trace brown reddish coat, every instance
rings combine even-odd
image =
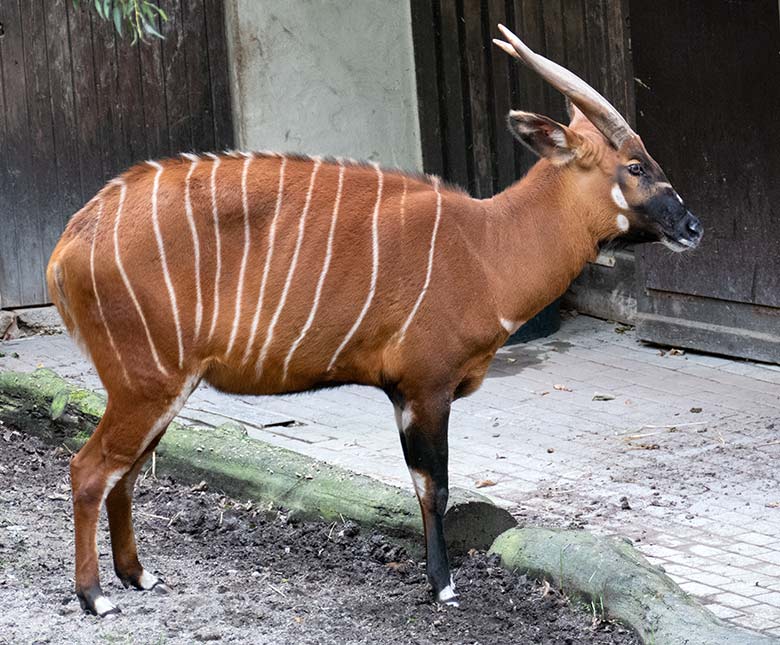
[[[226,391],[269,395],[353,383],[383,388],[395,407],[402,447],[421,506],[430,580],[440,602],[455,603],[441,524],[448,497],[447,428],[451,402],[478,389],[498,348],[513,330],[561,294],[602,242],[633,229],[678,249],[696,247],[702,229],[619,114],[582,81],[534,54],[505,29],[511,44],[498,42],[565,92],[588,116],[576,111],[568,128],[540,115],[512,111],[508,124],[517,137],[543,157],[526,177],[492,199],[479,201],[432,178],[381,170],[377,165],[270,154],[184,155],[180,158],[138,165],[108,185],[73,218],[52,256],[47,274],[50,292],[70,331],[88,351],[108,392],[108,407],[96,431],[71,463],[76,541],[76,591],[85,609],[103,615],[117,610],[100,590],[95,533],[100,507],[106,501],[115,569],[123,582],[146,590],[162,585],[160,580],[143,569],[137,557],[131,514],[132,489],[139,470],[201,378]]]

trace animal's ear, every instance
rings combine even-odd
[[[567,163],[577,156],[576,150],[582,143],[583,139],[579,134],[567,127],[543,115],[519,111],[510,111],[508,118],[508,125],[514,136],[530,149],[540,156],[560,165]]]

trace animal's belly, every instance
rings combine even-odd
[[[296,393],[349,384],[375,385],[372,379],[357,371],[353,371],[348,378],[340,378],[340,370],[332,372],[315,368],[309,370],[299,369],[290,369],[286,374],[282,367],[272,362],[260,374],[251,366],[237,366],[215,360],[204,373],[202,378],[214,387],[222,391],[236,394],[269,395]]]

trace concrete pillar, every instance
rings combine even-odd
[[[312,0],[304,2],[281,0],[226,0],[226,17],[230,58],[231,84],[237,147],[244,149],[270,149],[283,152],[336,155],[379,161],[385,165],[417,170],[422,167],[409,0]]]

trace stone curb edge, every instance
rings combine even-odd
[[[497,537],[490,551],[499,555],[504,567],[548,580],[565,593],[571,593],[590,603],[596,615],[604,614],[633,628],[645,643],[655,645],[767,645],[780,643],[780,639],[748,630],[721,620],[687,594],[658,567],[652,565],[624,538],[598,536],[582,531],[535,528],[513,528]]]
[[[192,484],[205,480],[211,488],[220,490],[237,499],[247,500],[269,509],[281,506],[298,518],[331,521],[350,519],[403,540],[415,557],[423,553],[422,526],[417,500],[410,492],[288,450],[249,438],[241,424],[228,423],[216,428],[188,426],[173,422],[156,450],[156,473],[174,475],[180,481]],[[23,409],[56,422],[57,437],[42,437],[48,441],[57,440],[76,450],[86,441],[105,410],[105,399],[96,393],[75,387],[47,368],[28,373],[0,372],[0,407]],[[465,551],[471,548],[487,549],[498,534],[517,524],[511,515],[480,494],[453,488],[450,506],[445,520],[451,548]]]
[[[445,521],[451,548],[462,552],[470,548],[488,549],[500,556],[503,567],[550,581],[565,592],[591,603],[594,609],[633,628],[645,644],[658,645],[777,645],[780,640],[723,622],[682,591],[666,574],[646,561],[630,544],[619,538],[599,537],[584,531],[516,527],[513,517],[483,496],[455,488]],[[211,429],[184,426],[173,422],[157,449],[157,470],[189,483],[204,481],[238,499],[249,499],[270,509],[280,505],[303,519],[352,520],[402,539],[414,551],[421,552],[421,524],[418,505],[411,493],[367,477],[247,437],[237,423]],[[89,434],[82,429],[85,421],[92,429],[102,415],[106,403],[99,394],[72,386],[51,370],[39,369],[31,373],[0,372],[0,409],[25,409],[54,420],[71,448],[82,446]]]

